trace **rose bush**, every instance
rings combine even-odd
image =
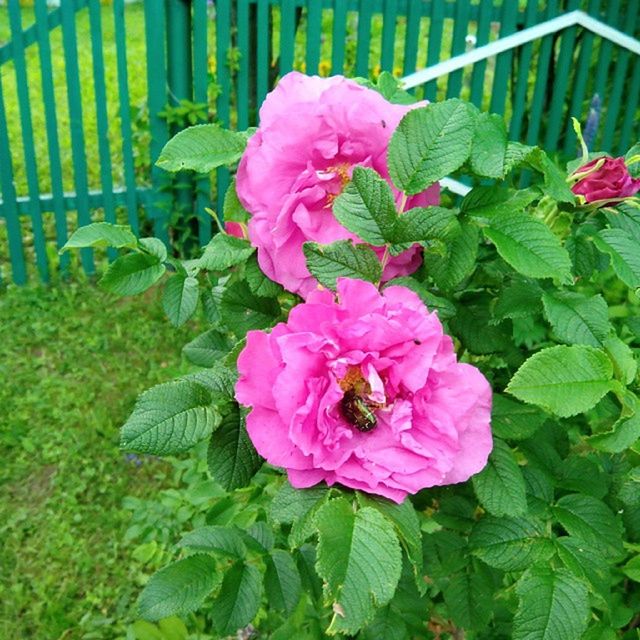
[[[154,551],[149,568],[173,560],[146,582],[138,603],[142,620],[130,631],[135,640],[175,636],[177,614],[200,636],[295,638],[526,640],[637,640],[640,572],[640,298],[640,216],[637,198],[625,196],[638,178],[638,146],[619,161],[588,165],[588,152],[562,170],[539,148],[508,141],[504,120],[457,99],[407,108],[410,98],[387,73],[375,84],[286,76],[265,104],[258,133],[227,131],[216,125],[194,126],[174,136],[157,161],[169,171],[240,167],[217,218],[220,228],[197,259],[179,260],[156,238],[137,239],[129,228],[99,223],[76,230],[66,248],[109,245],[127,252],[109,265],[101,284],[118,295],[136,294],[162,280],[162,303],[171,322],[180,326],[200,310],[207,329],[183,348],[189,371],[142,394],[122,430],[122,447],[137,453],[174,456],[193,449],[190,484],[180,495],[173,521],[184,530],[176,545],[156,542],[169,536],[161,517],[162,537],[144,527]],[[444,193],[440,204],[425,202],[438,180],[463,173],[473,186],[463,199]]]
[[[247,418],[247,431],[259,454],[270,463],[285,468],[293,487],[306,488],[324,480],[387,497],[398,502],[426,487],[462,482],[484,467],[492,445],[490,427],[490,386],[477,368],[457,362],[451,339],[445,335],[436,313],[429,313],[417,294],[403,287],[391,286],[380,294],[374,285],[357,280],[341,279],[337,285],[337,302],[330,291],[312,291],[306,302],[293,308],[286,323],[277,324],[271,332],[249,331],[246,346],[239,356],[236,398],[240,403],[253,407]],[[345,404],[354,393],[371,406],[373,427],[366,430],[356,422]]]

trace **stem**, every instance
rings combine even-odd
[[[402,192],[402,195],[399,207],[399,213],[403,213],[407,203],[408,197],[408,195],[404,192]]]
[[[205,207],[205,211],[212,217],[220,233],[225,234],[227,234],[226,230],[225,230],[223,225],[221,225],[220,220],[219,220],[217,215],[212,209]]]

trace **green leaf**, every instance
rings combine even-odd
[[[618,420],[610,431],[597,434],[587,438],[587,442],[596,449],[610,453],[621,453],[630,447],[640,439],[640,410],[633,415],[625,419]]]
[[[250,290],[246,282],[240,281],[229,286],[224,290],[220,306],[220,312],[225,325],[239,337],[243,337],[250,330],[271,327],[280,316],[280,307],[276,299],[255,296]]]
[[[190,380],[182,379],[155,386],[145,392],[138,398],[134,410],[121,430],[121,447],[128,450],[155,455],[174,455],[186,451],[211,434],[218,424],[217,414],[212,406],[212,393],[202,385]]]
[[[406,622],[401,614],[397,613],[391,605],[378,610],[373,620],[358,636],[359,640],[405,640],[410,637]]]
[[[90,224],[79,228],[74,232],[60,251],[61,253],[74,248],[95,247],[105,247],[126,248],[135,249],[138,244],[138,240],[131,230],[130,226],[116,225],[104,222]]]
[[[139,246],[147,253],[157,258],[161,262],[165,262],[167,259],[167,246],[161,239],[154,237],[139,238]]]
[[[512,284],[503,288],[499,295],[493,310],[493,315],[495,319],[499,321],[509,318],[513,319],[520,318],[530,318],[537,315],[542,310],[541,298],[542,294],[542,290],[537,282],[533,280],[515,280]]]
[[[615,377],[625,385],[631,384],[634,380],[638,372],[638,362],[635,357],[632,349],[616,335],[611,335],[605,340],[603,345],[613,364]]]
[[[140,596],[139,603],[139,610],[140,616],[147,620],[156,621],[177,614],[186,614],[200,607],[206,596],[220,584],[219,574],[216,570],[216,562],[211,556],[196,554],[169,565],[152,576]]]
[[[533,435],[542,425],[547,417],[535,407],[521,403],[500,394],[494,394],[492,412],[492,431],[495,436],[513,440],[524,440]]]
[[[274,298],[282,294],[284,290],[282,286],[268,278],[260,269],[255,253],[247,261],[245,269],[245,279],[252,293],[259,297]]]
[[[612,559],[619,559],[623,554],[622,540],[619,523],[613,513],[606,504],[592,496],[577,494],[570,494],[562,497],[552,509],[558,521],[566,530],[570,534],[601,550]]]
[[[401,543],[414,570],[417,586],[420,591],[426,586],[422,576],[423,566],[422,535],[420,527],[420,522],[412,502],[408,499],[404,500],[400,505],[383,498],[376,498],[359,493],[358,499],[362,505],[376,509],[393,524]]]
[[[613,268],[620,279],[630,288],[640,287],[640,242],[629,235],[624,229],[603,229],[592,238],[597,248],[610,256]]]
[[[445,243],[443,256],[427,251],[424,255],[424,261],[427,272],[441,289],[448,290],[453,289],[472,273],[476,265],[479,237],[479,229],[475,224],[462,222],[458,232],[453,234],[451,238]]]
[[[480,113],[477,119],[472,145],[470,158],[472,170],[478,175],[493,178],[502,178],[505,173],[505,157],[507,149],[507,131],[503,117],[497,114]]]
[[[409,111],[403,118],[392,136],[388,150],[388,164],[391,177],[395,186],[410,195],[421,192],[427,187],[462,166],[469,156],[474,130],[474,113],[468,104],[458,99],[451,99]]]
[[[179,273],[169,278],[165,285],[162,301],[163,307],[171,323],[175,326],[180,326],[186,322],[193,314],[196,310],[199,296],[199,289],[198,280],[193,277],[187,277]]]
[[[399,277],[386,282],[384,287],[385,289],[391,286],[401,286],[409,289],[419,296],[430,312],[437,312],[440,320],[447,320],[456,315],[456,309],[454,304],[445,298],[436,295],[431,292],[420,282],[410,277]]]
[[[544,185],[542,188],[544,192],[559,202],[566,202],[572,204],[575,202],[575,196],[571,190],[567,182],[567,176],[547,155],[543,150],[534,146],[526,156],[526,161],[530,166],[539,171],[544,175]]]
[[[544,294],[542,298],[546,317],[552,326],[555,334],[561,341],[571,344],[583,344],[601,347],[611,328],[608,317],[608,307],[606,301],[600,295],[588,296],[578,293],[563,291],[551,291]]]
[[[517,271],[526,276],[537,278],[557,278],[564,282],[571,283],[571,263],[568,253],[561,245],[559,240],[543,222],[525,213],[511,212],[490,219],[489,226],[484,229],[485,236],[494,243],[501,257]]]
[[[227,355],[232,345],[227,337],[216,329],[212,329],[200,335],[183,347],[182,352],[187,359],[192,363],[198,366],[205,367],[211,367]]]
[[[257,614],[262,596],[262,582],[260,570],[252,565],[238,562],[229,569],[224,577],[220,591],[212,603],[212,613],[215,626],[222,636],[235,635],[237,630],[249,624]]]
[[[253,254],[255,250],[247,240],[226,234],[218,233],[211,240],[205,248],[203,254],[197,261],[199,267],[211,271],[224,271],[232,266],[246,262],[249,257]]]
[[[262,462],[251,442],[246,431],[245,421],[242,417],[240,409],[236,403],[229,403],[222,412],[222,419],[219,427],[210,440],[207,456],[208,467],[212,476],[222,487],[228,491],[246,486],[259,468]]]
[[[607,598],[610,590],[611,575],[609,563],[598,547],[588,544],[584,540],[568,536],[561,536],[555,540],[558,556],[566,567],[577,576],[589,582],[597,593],[603,598]]]
[[[616,212],[612,213],[606,210],[606,217],[611,227],[617,228],[623,230],[631,238],[640,244],[640,208],[637,204],[633,204],[627,201],[616,204]]]
[[[339,633],[354,634],[372,618],[376,608],[386,605],[394,595],[401,574],[401,549],[392,524],[373,508],[365,507],[355,513],[347,500],[340,498],[327,503],[317,512],[316,521],[319,537],[316,568],[319,575],[327,584],[326,591],[333,604],[335,614],[327,632],[331,634]]]
[[[230,527],[213,525],[209,526],[202,526],[186,534],[177,545],[198,551],[218,553],[228,557],[237,558],[243,558],[246,553],[246,548],[237,529]]]
[[[513,640],[579,640],[586,628],[589,611],[588,591],[584,583],[566,570],[541,566],[531,568],[517,583],[516,589],[519,599],[519,605],[514,621]]]
[[[205,370],[201,370],[183,377],[182,379],[193,381],[203,386],[209,390],[216,401],[221,398],[228,400],[234,398],[234,389],[236,378],[235,372],[227,368],[218,362]]]
[[[181,131],[168,141],[159,156],[156,165],[168,171],[192,170],[199,173],[207,173],[220,166],[232,164],[240,158],[246,146],[248,138],[246,133],[226,130],[215,124],[203,124],[190,127]]]
[[[524,402],[537,405],[561,417],[569,417],[586,411],[594,406],[614,386],[612,381],[613,369],[611,362],[605,353],[592,347],[578,345],[570,346],[560,345],[545,349],[531,356],[517,371],[507,387],[507,391]]]
[[[492,600],[493,590],[492,585],[485,572],[474,571],[470,573],[465,572],[454,574],[443,589],[443,597],[455,624],[462,628],[471,630],[482,629],[490,620],[492,613]]]
[[[540,196],[539,190],[530,188],[516,191],[495,185],[474,187],[463,199],[461,205],[462,212],[468,216],[486,223],[492,218],[516,211],[523,211],[525,207]]]
[[[321,245],[311,242],[304,243],[303,249],[309,271],[321,284],[335,291],[337,278],[342,277],[355,278],[375,283],[380,281],[382,273],[380,261],[372,249],[365,245],[354,245],[351,240],[341,240],[328,245]]]
[[[244,208],[239,199],[237,193],[237,189],[236,178],[234,177],[226,191],[223,206],[223,217],[225,222],[237,222],[246,223],[250,216],[249,212]]]
[[[471,547],[474,554],[490,566],[506,571],[517,571],[525,569],[535,563],[548,561],[554,553],[554,546],[552,540],[546,536],[544,526],[538,521],[524,517],[516,518],[487,516],[483,518],[474,526],[469,541]]]
[[[635,582],[640,583],[640,555],[637,555],[626,563],[622,568],[623,573],[628,577]]]
[[[301,594],[301,580],[299,571],[290,553],[280,549],[274,549],[265,559],[266,563],[265,586],[270,604],[274,609],[284,611],[287,615],[291,615],[300,600]]]
[[[497,516],[518,516],[525,512],[527,507],[524,478],[513,453],[508,445],[502,440],[494,439],[494,446],[486,467],[479,473],[472,477],[473,486],[480,503],[491,513]]]
[[[435,206],[430,206],[425,208],[413,208],[397,217],[390,242],[396,245],[401,245],[419,242],[428,242],[434,240],[447,240],[460,230],[460,226],[457,217],[458,210]],[[400,252],[392,249],[392,255]]]
[[[160,279],[165,272],[165,266],[154,256],[141,253],[132,253],[120,257],[110,264],[100,281],[101,285],[109,291],[121,296],[127,296],[139,294],[147,289]]]
[[[363,167],[355,167],[353,171],[352,180],[334,202],[332,209],[334,215],[341,224],[360,238],[371,245],[380,246],[392,241],[395,222],[398,215],[396,211],[394,196],[389,184],[372,169]]]

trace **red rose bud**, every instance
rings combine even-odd
[[[238,222],[225,222],[225,229],[226,233],[232,236],[244,239],[248,238],[246,232],[243,224]]]
[[[586,174],[571,187],[574,194],[584,196],[586,203],[598,202],[602,201],[603,206],[617,199],[627,198],[635,195],[640,189],[640,179],[634,179],[630,174],[623,158],[602,157],[593,160],[579,168],[574,175]]]

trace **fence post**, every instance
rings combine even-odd
[[[168,101],[170,106],[177,106],[181,100],[193,100],[192,26],[191,0],[166,0],[167,81]],[[187,172],[179,172],[174,178],[174,201],[182,222],[186,222],[192,229],[194,237],[198,236],[197,221],[193,216],[195,196],[193,176]],[[175,135],[182,127],[175,124],[171,126],[171,134]]]

